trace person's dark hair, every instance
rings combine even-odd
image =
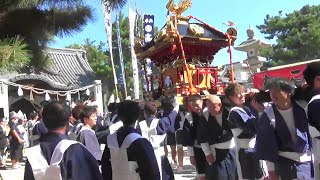
[[[292,83],[285,79],[281,78],[273,78],[269,79],[265,87],[266,90],[270,90],[272,89],[276,90],[280,90],[287,93],[292,95],[293,96],[295,91],[295,87]]]
[[[145,102],[143,101],[139,101],[133,100],[138,103],[140,110],[140,112],[138,120],[139,122],[145,120],[144,110],[144,106]]]
[[[72,116],[77,120],[81,119],[80,118],[80,114],[83,109],[84,109],[85,105],[81,104],[77,105],[72,109]]]
[[[88,118],[94,113],[97,111],[95,106],[85,106],[81,112],[80,113],[79,117],[82,123],[84,123],[84,119],[87,118]]]
[[[70,108],[64,103],[56,101],[53,101],[44,106],[42,114],[43,120],[43,122],[49,131],[55,130],[59,128],[64,127],[69,121],[69,117],[71,114]]]
[[[241,92],[243,88],[240,84],[236,83],[229,83],[225,89],[225,97],[228,98],[231,96],[235,96],[234,95],[239,93]]]
[[[161,101],[161,106],[160,108],[166,113],[170,113],[173,109],[174,108],[172,104],[173,102],[173,98],[166,98]]]
[[[113,113],[114,112],[118,109],[119,103],[110,103],[107,108],[109,112]]]
[[[18,119],[18,124],[21,125],[23,124],[23,119]]]
[[[155,103],[150,101],[148,102],[146,102],[144,106],[144,112],[147,116],[154,115],[155,115],[157,111],[157,107]]]
[[[138,120],[139,122],[145,120],[144,112],[143,108],[140,108],[140,111]]]
[[[33,120],[37,117],[37,113],[36,112],[32,112],[30,113],[29,114],[29,119]]]
[[[49,101],[45,100],[45,101],[40,102],[40,105],[43,107],[47,105],[48,103],[49,105]]]
[[[120,119],[123,123],[125,125],[131,125],[135,123],[138,120],[140,112],[140,108],[138,103],[130,100],[127,100],[120,102],[118,108],[118,115]]]
[[[313,87],[314,80],[316,76],[320,76],[320,62],[315,62],[308,64],[306,68],[303,72],[303,74],[304,78],[309,86]]]
[[[183,105],[179,105],[179,112],[186,112],[187,111],[187,107],[184,103]]]
[[[197,94],[192,94],[194,95],[190,95],[188,98],[188,102],[197,101],[198,100],[202,100],[202,99],[201,95]]]

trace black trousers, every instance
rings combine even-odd
[[[241,168],[242,176],[245,179],[259,179],[263,177],[264,177],[264,171],[263,173],[262,163],[260,163],[260,160],[256,157],[255,152],[253,149],[240,149],[238,153],[239,153],[239,160]]]
[[[196,169],[198,174],[204,174],[206,173],[207,163],[205,155],[201,148],[198,148],[194,147],[194,155],[196,162]]]
[[[23,156],[22,152],[23,150],[23,143],[19,144],[17,143],[15,144],[11,144],[10,147],[10,157],[11,159],[19,161],[22,160]]]
[[[168,158],[166,156],[162,156],[161,158],[162,174],[162,180],[174,180],[174,176],[173,171],[169,162]]]
[[[216,158],[215,162],[211,165],[207,167],[206,172],[206,176],[207,180],[238,180],[237,168],[236,159],[236,151],[233,147],[233,149],[227,150],[216,149]]]

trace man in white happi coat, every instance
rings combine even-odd
[[[104,180],[160,180],[160,174],[159,169],[153,148],[150,142],[145,138],[141,136],[135,128],[137,120],[139,116],[140,109],[137,103],[129,100],[125,100],[119,104],[119,112],[118,114],[120,119],[123,124],[117,131],[109,135],[107,139],[108,143],[104,150],[101,162],[102,166],[102,172]]]
[[[44,124],[48,129],[48,133],[41,137],[39,141],[39,144],[27,150],[27,161],[25,167],[24,180],[62,180],[66,179],[89,180],[101,180],[102,178],[99,169],[98,163],[88,150],[81,144],[67,139],[67,130],[69,121],[69,117],[71,114],[69,107],[65,104],[58,102],[51,102],[44,106],[43,113],[43,120]]]
[[[162,180],[169,180],[174,179],[173,171],[167,158],[164,154],[163,142],[168,132],[174,133],[176,131],[175,126],[176,117],[178,113],[179,109],[179,105],[175,97],[172,104],[170,104],[172,110],[169,114],[164,116],[160,119],[156,118],[157,110],[157,105],[153,102],[146,102],[144,108],[144,112],[146,119],[138,123],[137,128],[143,137],[148,139],[151,143],[154,149],[159,167]]]

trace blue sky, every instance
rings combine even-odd
[[[193,0],[192,7],[186,11],[183,15],[192,15],[213,26],[223,32],[227,30],[228,26],[222,25],[230,20],[236,24],[238,31],[238,38],[235,43],[236,46],[247,39],[246,31],[250,25],[255,31],[256,37],[270,43],[275,43],[275,40],[271,41],[264,40],[264,35],[257,30],[255,25],[260,25],[264,23],[264,19],[268,13],[272,16],[277,15],[280,10],[284,13],[289,13],[295,10],[298,10],[306,4],[315,5],[320,4],[319,0],[240,0],[230,0],[226,1],[220,0]],[[84,39],[89,38],[98,42],[102,41],[107,42],[101,5],[98,0],[87,0],[89,5],[94,8],[94,20],[88,23],[81,32],[67,37],[60,38],[56,37],[54,42],[51,42],[50,47],[59,48],[64,48],[64,47],[75,43],[80,44],[84,42]],[[169,0],[136,0],[137,7],[140,14],[155,14],[155,26],[162,27],[166,21],[166,11],[167,13],[166,5]],[[227,64],[229,61],[229,57],[227,53],[227,49],[222,49],[217,53],[213,62],[214,65],[218,65]],[[233,50],[233,62],[245,60],[246,58],[246,53]],[[128,6],[127,6],[121,10],[126,16],[128,13]],[[134,0],[131,0],[131,7],[134,8]],[[117,12],[113,12],[113,20]],[[176,4],[179,0],[175,0]]]

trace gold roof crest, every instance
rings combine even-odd
[[[180,0],[178,4],[174,4],[174,0],[169,0],[168,4],[167,2],[166,8],[169,9],[167,10],[174,14],[178,16],[179,16],[190,7],[191,7],[192,3],[192,0]]]

